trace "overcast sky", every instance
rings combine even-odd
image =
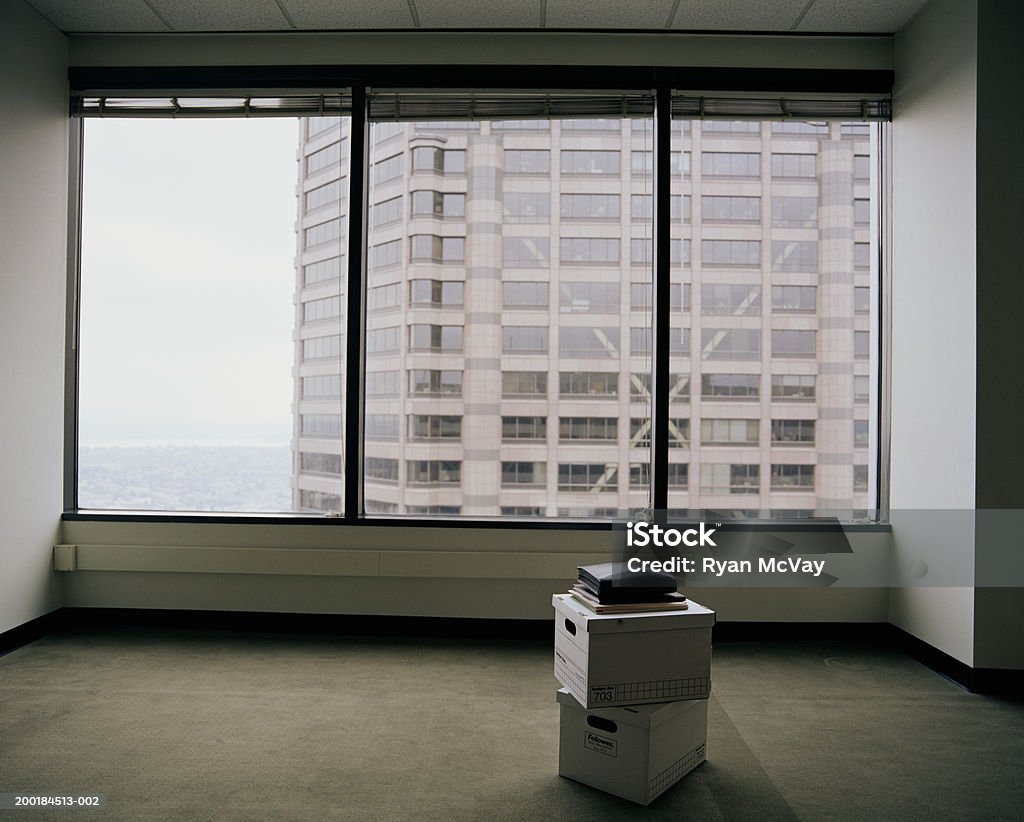
[[[295,240],[298,121],[287,117],[245,120],[90,119],[86,121],[83,201],[80,375],[80,439],[82,445],[201,442],[287,444],[291,435]]]

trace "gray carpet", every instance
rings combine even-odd
[[[1021,819],[1024,811],[1019,785],[1024,757],[1024,705],[969,693],[899,653],[846,642],[723,643],[715,648],[707,761],[646,809],[557,776],[558,715],[549,642],[371,638],[105,628],[52,635],[0,658],[0,793],[104,793],[104,809],[0,810],[2,818],[152,820],[552,820]]]

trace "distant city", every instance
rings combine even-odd
[[[85,509],[247,512],[287,512],[292,510],[292,457],[289,445],[263,447],[194,445],[132,446],[83,447],[79,448],[79,506]]]

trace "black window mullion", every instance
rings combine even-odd
[[[349,146],[348,201],[349,216],[346,282],[347,312],[344,411],[345,417],[344,460],[344,520],[350,522],[358,520],[362,514],[362,455],[363,409],[364,313],[366,229],[368,146],[367,96],[365,87],[355,86],[352,90],[352,109]]]
[[[654,120],[653,231],[654,244],[653,301],[653,326],[651,466],[652,507],[656,510],[665,510],[668,506],[668,458],[669,369],[671,322],[670,308],[671,274],[670,264],[671,250],[671,89],[664,84],[657,88]]]

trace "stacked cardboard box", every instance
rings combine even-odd
[[[598,615],[570,594],[555,595],[555,676],[564,687],[557,695],[560,708],[559,774],[646,806],[706,758],[707,702],[710,692],[711,632],[716,614],[691,600],[686,610]]]

